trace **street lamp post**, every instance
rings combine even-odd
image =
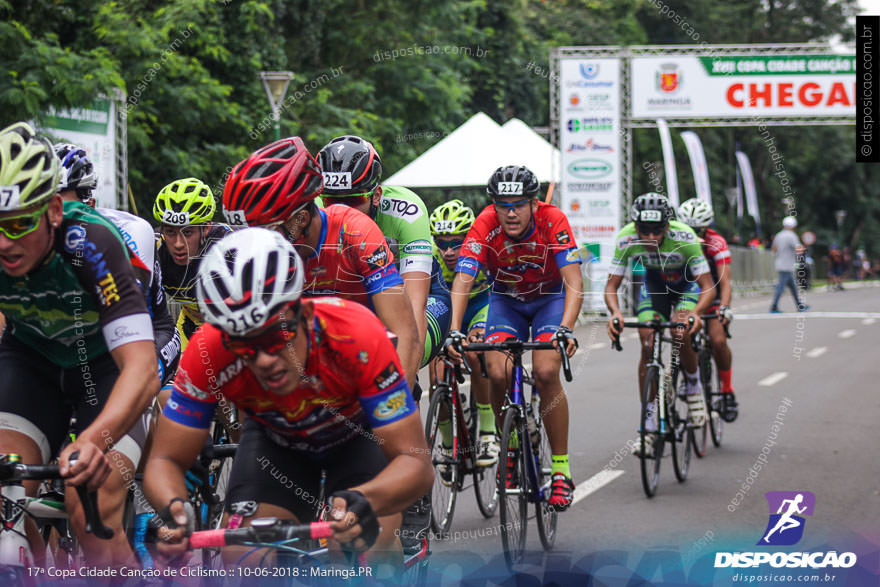
[[[260,72],[261,80],[271,107],[274,124],[274,140],[280,140],[281,136],[280,123],[281,105],[289,84],[293,77],[293,73],[289,71],[277,71],[273,72]]]
[[[843,250],[843,236],[842,229],[843,223],[847,215],[847,210],[836,210],[834,213],[837,225],[837,228],[839,245]]]

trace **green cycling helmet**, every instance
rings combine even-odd
[[[0,131],[0,212],[8,212],[26,209],[45,202],[56,193],[61,171],[61,164],[54,152],[53,146],[47,139],[37,136],[33,128],[25,122],[18,122]]]
[[[165,186],[158,194],[154,204],[153,211],[154,218],[159,222],[165,225],[176,226],[184,226],[209,223],[212,219],[217,205],[210,187],[200,180],[195,178],[185,178],[173,182]]]
[[[467,233],[473,224],[475,217],[473,210],[458,199],[454,199],[436,208],[432,213],[429,220],[431,233],[435,236],[440,235],[455,235]]]

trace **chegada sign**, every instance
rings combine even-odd
[[[756,116],[777,117],[806,116],[855,116],[855,55],[803,55],[702,56],[698,55],[633,57],[631,61],[632,81],[632,118],[714,118]]]

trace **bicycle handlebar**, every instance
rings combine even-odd
[[[269,544],[296,539],[312,539],[331,538],[333,533],[329,522],[317,522],[305,524],[274,518],[257,518],[252,521],[250,526],[245,528],[210,530],[193,532],[189,538],[192,548],[210,548],[237,545]]]
[[[515,339],[510,339],[502,342],[490,343],[470,343],[462,349],[466,352],[498,351],[515,353],[520,355],[529,350],[555,350],[559,352],[562,359],[562,366],[565,379],[568,383],[572,381],[572,375],[570,367],[570,361],[563,345],[559,344],[555,345],[551,342],[526,342]]]
[[[676,328],[691,328],[694,321],[694,317],[690,316],[687,323],[671,321],[663,321],[655,320],[650,322],[630,321],[625,321],[621,324],[618,318],[614,318],[613,322],[616,327],[633,328],[650,328],[654,330],[660,330]],[[620,343],[620,337],[618,334],[612,341],[612,348],[618,351],[622,351],[622,347]]]
[[[0,455],[0,482],[35,480],[47,480],[62,479],[59,465],[28,465],[16,462],[8,462],[6,458],[11,455]],[[113,529],[103,524],[98,507],[97,492],[89,492],[83,484],[75,487],[83,508],[86,521],[85,530],[100,539],[111,539],[114,535]],[[71,466],[76,462],[79,452],[75,451],[68,460]]]

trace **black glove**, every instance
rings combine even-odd
[[[368,548],[374,544],[380,530],[378,520],[370,504],[361,492],[350,490],[345,490],[336,492],[331,495],[331,503],[333,498],[338,497],[345,500],[347,505],[347,510],[355,514],[362,529],[360,536],[366,543]]]
[[[192,503],[180,497],[174,497],[168,504],[168,505],[157,513],[158,516],[169,529],[175,529],[179,526],[170,512],[171,505],[178,501],[182,502],[187,516],[186,531],[187,536],[191,535],[194,530],[195,520],[195,515]]]
[[[575,338],[571,329],[565,326],[559,326],[553,337],[558,341],[560,345],[563,349],[567,348],[567,342],[570,340],[574,342],[576,349],[578,346],[578,342],[576,338]]]
[[[462,343],[465,339],[465,335],[459,330],[450,330],[443,344],[443,350],[448,354],[450,347],[454,348],[460,352],[462,348]]]

